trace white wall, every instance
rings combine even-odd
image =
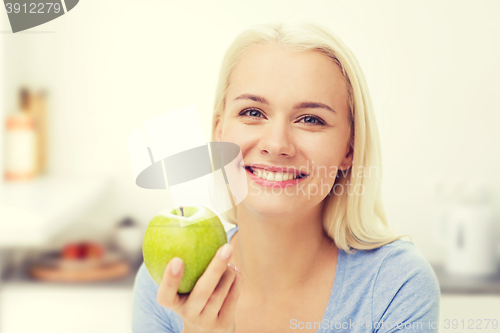
[[[391,224],[399,227],[401,233],[410,233],[420,250],[431,261],[441,261],[442,250],[427,232],[436,222],[436,208],[431,190],[437,181],[487,180],[494,189],[499,188],[498,125],[500,120],[498,95],[500,70],[500,23],[497,18],[500,7],[499,1],[345,1],[259,0],[245,1],[83,0],[73,10],[61,18],[23,33],[0,35],[7,49],[6,96],[10,110],[14,107],[15,88],[24,83],[34,87],[48,87],[50,94],[50,171],[59,174],[107,172],[114,176],[116,187],[108,202],[115,216],[130,213],[147,223],[154,213],[172,202],[167,192],[141,189],[134,185],[128,154],[127,137],[131,130],[148,119],[170,110],[193,103],[197,105],[208,142],[216,81],[223,53],[237,34],[251,25],[293,17],[311,18],[333,30],[355,53],[365,73],[371,91],[382,141],[384,173],[383,197]],[[5,16],[0,30],[10,30]]]

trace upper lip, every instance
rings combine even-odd
[[[302,172],[296,168],[295,167],[279,166],[266,165],[264,164],[252,163],[244,166],[254,168],[263,169],[267,171],[276,172],[285,172],[289,174],[293,174],[296,176],[300,175],[301,176],[308,176],[308,174],[304,172]]]

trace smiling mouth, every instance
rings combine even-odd
[[[292,174],[294,173],[280,172],[272,172],[273,176],[274,179],[269,179],[272,181],[276,181],[276,178],[277,174],[281,174],[277,177],[281,177],[282,181],[287,180],[292,180],[305,178],[309,176],[308,174],[305,174],[299,171],[300,172],[296,175]],[[252,166],[246,166],[245,169],[251,173],[259,177],[260,178],[265,179],[261,177],[264,172],[267,175],[269,175],[270,171],[264,169],[254,168],[250,167]]]

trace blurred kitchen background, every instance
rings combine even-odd
[[[152,216],[173,202],[168,191],[142,189],[135,185],[128,155],[128,135],[134,128],[159,114],[196,103],[206,139],[210,141],[211,122],[216,82],[223,54],[236,35],[251,25],[294,17],[313,20],[330,28],[352,49],[365,73],[372,96],[382,141],[383,163],[383,198],[391,226],[412,236],[414,242],[436,271],[442,291],[441,320],[500,319],[499,221],[500,65],[499,1],[307,1],[209,1],[187,2],[155,0],[82,0],[77,7],[60,18],[23,32],[12,34],[5,11],[0,10],[0,163],[3,167],[0,192],[0,333],[39,332],[130,332],[133,280],[142,261],[141,238]]]

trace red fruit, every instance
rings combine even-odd
[[[65,259],[74,260],[78,260],[83,258],[84,254],[80,245],[76,243],[71,243],[64,246],[64,247],[62,251],[62,258]]]
[[[65,246],[62,251],[62,258],[70,260],[81,260],[93,258],[95,259],[99,259],[104,257],[105,251],[104,247],[99,244],[91,242],[80,242],[78,243],[70,243]]]

